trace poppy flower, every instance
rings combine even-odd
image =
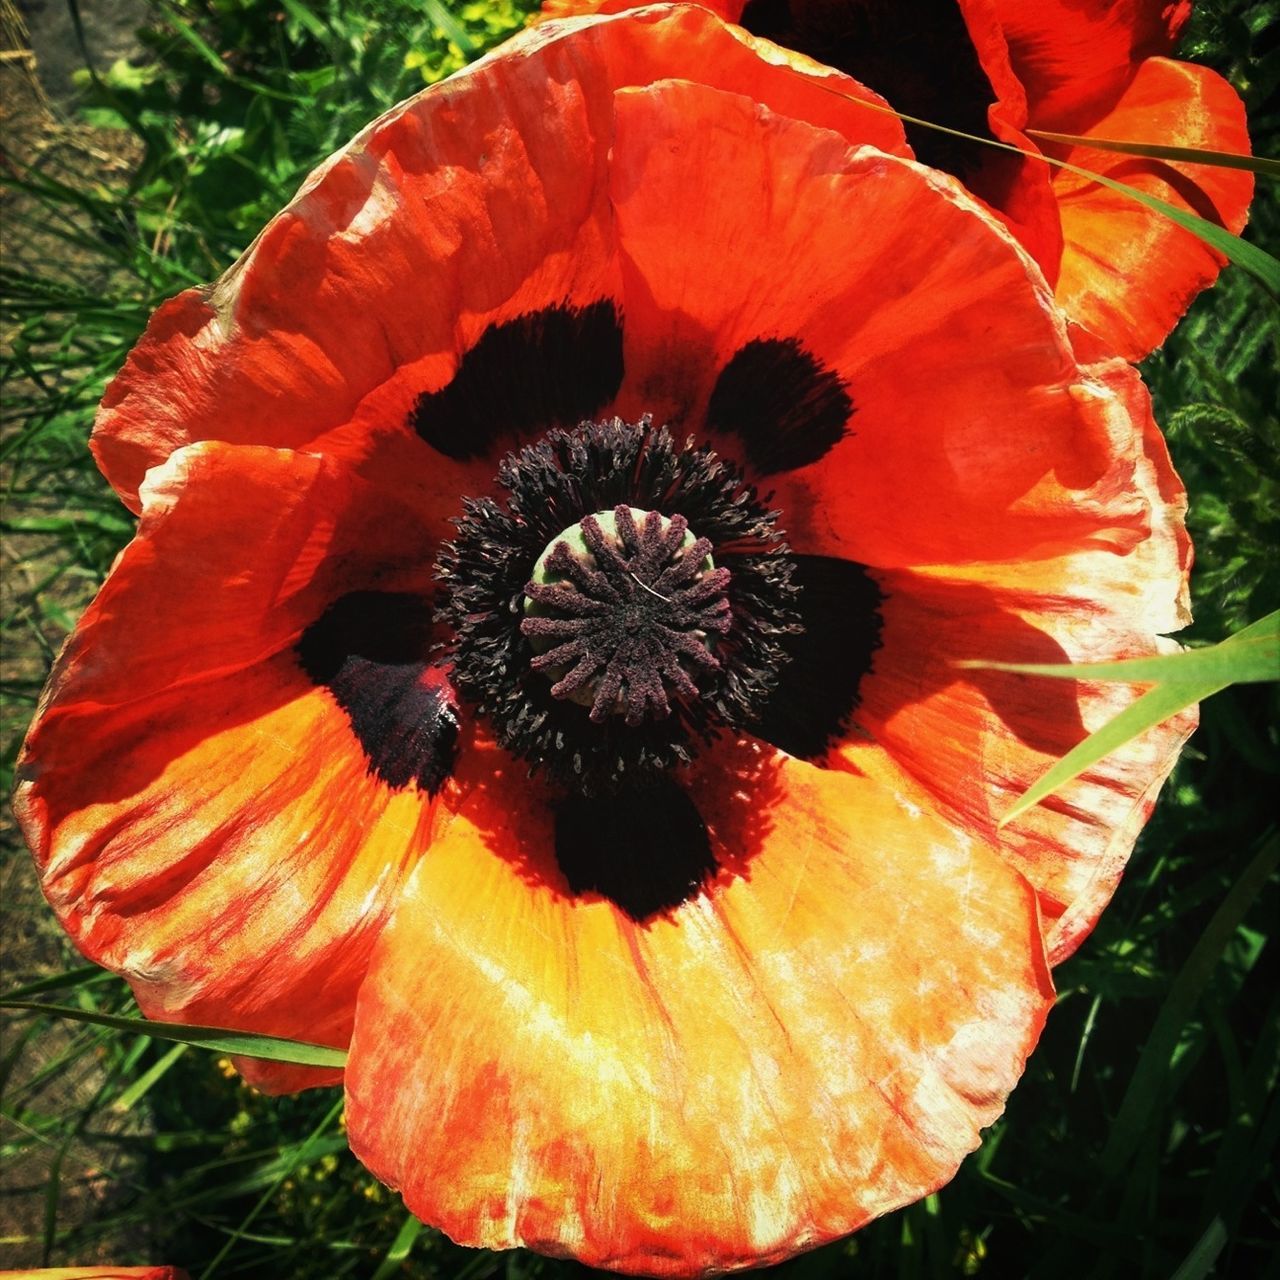
[[[729,21],[841,71],[879,92],[904,114],[1108,176],[1237,232],[1243,228],[1254,184],[1250,173],[1206,165],[1158,160],[1031,138],[1030,131],[1249,154],[1244,106],[1229,83],[1207,67],[1168,58],[1191,12],[1190,0],[1048,0],[698,0]],[[1075,172],[907,122],[907,136],[918,158],[961,179],[1014,232],[1040,265],[1064,309],[1127,359],[1140,360],[1161,344],[1198,292],[1213,282],[1226,259],[1160,213]],[[637,0],[545,0],[544,11],[551,16],[632,8]]]
[[[93,443],[105,472],[142,521],[60,658],[21,760],[17,807],[50,900],[85,954],[127,976],[145,1014],[347,1045],[348,1134],[355,1153],[424,1219],[469,1245],[529,1247],[624,1271],[678,1276],[769,1262],[840,1235],[945,1183],[1004,1105],[1053,999],[1048,963],[1076,946],[1101,910],[1190,722],[1154,729],[1000,835],[997,818],[1047,762],[1133,696],[1127,689],[959,670],[957,659],[1086,659],[1150,653],[1184,617],[1188,555],[1180,490],[1136,373],[1067,328],[1032,260],[954,181],[907,158],[897,122],[825,92],[826,70],[778,56],[696,6],[656,6],[638,14],[548,24],[381,118],[318,170],[223,280],[165,304],[106,397]],[[274,1092],[339,1080],[338,1073],[259,1061],[245,1075]],[[693,54],[714,72],[712,84],[670,78]]]

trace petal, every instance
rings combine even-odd
[[[409,779],[388,780],[337,681],[327,688],[307,673],[295,643],[331,600],[355,585],[422,579],[417,523],[390,499],[367,491],[321,458],[207,443],[180,451],[147,479],[139,534],[125,551],[61,655],[20,761],[15,807],[40,869],[45,893],[85,955],[127,977],[148,1016],[260,1031],[343,1046],[369,948],[410,866],[429,841],[434,808],[430,795]],[[337,1073],[249,1062],[248,1078],[274,1090],[333,1080]]]
[[[991,0],[918,0],[906,6],[899,0],[853,5],[836,0],[755,0],[701,0],[705,7],[763,39],[759,51],[790,62],[801,73],[815,64],[850,80],[843,91],[855,88],[882,94],[897,111],[956,131],[1000,140],[1036,154],[1037,147],[1022,131],[1026,123],[1026,96],[1009,63],[1008,49]],[[957,176],[1014,233],[1052,279],[1056,274],[1063,241],[1049,174],[1044,163],[905,120],[904,127],[919,160]],[[616,12],[637,8],[644,0],[545,0],[542,18],[594,12]],[[831,121],[853,144],[876,141],[867,134],[867,120]],[[704,69],[691,60],[683,73],[706,82]],[[827,123],[808,114],[809,123]]]
[[[991,137],[1031,154],[1016,155],[1008,151],[986,147],[978,170],[962,177],[968,189],[1006,224],[1043,270],[1051,284],[1056,278],[1062,251],[1062,230],[1048,166],[1035,157],[1040,148],[1026,135],[1028,113],[1026,92],[1011,63],[1010,53],[997,12],[997,0],[960,0],[959,6],[969,38],[995,95],[987,114]]]
[[[1141,59],[1170,52],[1191,13],[1191,0],[1035,0],[993,0],[1008,44],[1014,69],[1027,91],[1033,123],[1040,128],[1065,132],[1065,120],[1092,106],[1098,110],[1123,89]]]
[[[678,424],[708,420],[725,454],[753,458],[777,456],[800,469],[767,475],[793,547],[875,566],[1039,554],[1091,538],[1134,541],[1143,514],[1136,502],[1127,518],[1112,491],[1128,477],[1117,469],[1112,434],[1120,428],[1081,379],[1062,321],[1037,270],[1003,230],[948,178],[870,149],[850,150],[842,137],[775,114],[748,99],[674,82],[619,94],[611,193],[625,262],[628,373],[619,404],[627,417],[649,410]],[[734,434],[721,419],[716,384],[751,351],[778,351],[792,340],[800,351],[787,368],[771,363],[769,377],[793,376],[792,402],[821,406],[821,430],[809,422],[809,440],[837,441],[819,459],[799,448],[764,448],[757,428]],[[828,430],[829,395],[814,401],[813,387],[828,387],[833,373],[854,407],[842,433]],[[777,430],[804,432],[807,423],[774,414]],[[707,197],[691,205],[682,194],[705,181]],[[711,243],[729,246],[726,254],[707,255]]]
[[[1124,628],[1124,619],[1088,609],[1102,591],[1088,557],[1068,558],[1036,583],[1009,590],[895,574],[884,576],[884,643],[874,672],[862,683],[858,727],[912,777],[946,818],[1001,845],[1006,857],[1038,890],[1052,962],[1059,963],[1084,939],[1114,891],[1134,842],[1196,718],[1182,714],[1117,751],[999,834],[995,825],[1023,792],[1078,742],[1133,702],[1141,688],[954,669],[963,660],[1057,663],[1107,661],[1168,651],[1143,630]],[[851,767],[868,771],[866,738],[857,736],[840,752]]]
[[[1162,214],[1076,174],[1060,169],[1054,178],[1066,242],[1056,296],[1065,309],[1120,354],[1136,362],[1163,341],[1195,296],[1215,280],[1225,258]],[[1250,153],[1243,103],[1232,87],[1214,71],[1193,64],[1153,58],[1142,63],[1132,80],[1105,114],[1068,114],[1055,127],[1078,136]],[[1055,149],[1068,162],[1130,185],[1238,233],[1245,223],[1254,183],[1250,173],[1222,167],[1150,160],[1082,147]]]
[[[1147,396],[1136,374],[1119,360],[1093,371],[1113,383],[1148,425],[1133,481],[1149,510],[1149,536],[1129,550],[1084,549],[1047,560],[950,568],[934,573],[880,572],[882,634],[871,674],[861,682],[857,726],[832,761],[882,777],[895,787],[897,769],[914,781],[916,799],[993,843],[1038,892],[1051,962],[1064,960],[1087,935],[1114,891],[1136,838],[1182,745],[1197,723],[1194,710],[1181,714],[1110,755],[1048,800],[997,833],[996,823],[1023,792],[1081,739],[1134,701],[1143,690],[1122,684],[1067,681],[956,668],[958,660],[1095,663],[1170,650],[1159,635],[1185,625],[1190,548],[1183,523],[1186,499],[1146,405]],[[892,763],[887,773],[872,759],[883,752]]]
[[[430,593],[432,542],[413,511],[319,457],[257,447],[233,447],[209,443],[182,450],[149,476],[143,494],[144,509],[137,533],[61,654],[49,686],[52,698],[59,698],[67,678],[92,679],[92,701],[103,706],[126,704],[147,693],[242,669],[285,648],[324,607],[346,590],[373,585]]]
[[[521,1244],[624,1272],[679,1276],[769,1262],[839,1235],[944,1183],[1000,1111],[1038,1034],[1052,996],[1031,892],[990,850],[898,803],[868,781],[742,747],[724,753],[692,784],[723,871],[709,891],[643,926],[600,897],[570,897],[554,863],[546,802],[500,760],[472,757],[477,786],[410,883],[362,988],[347,1078],[349,1136],[355,1153],[420,1216],[461,1242],[493,1248]],[[940,928],[956,945],[937,946]]]
[[[550,307],[584,308],[617,298],[617,268],[604,173],[612,138],[612,93],[619,85],[644,84],[695,65],[714,83],[747,92],[778,109],[823,123],[856,120],[862,136],[890,150],[904,148],[897,120],[861,104],[881,100],[815,63],[796,71],[778,52],[762,59],[754,42],[701,8],[656,6],[642,14],[543,26],[383,116],[316,171],[238,263],[213,286],[185,293],[163,305],[105,397],[95,428],[94,449],[102,470],[131,505],[144,472],[181,444],[202,438],[306,448],[323,439],[326,451],[364,457],[370,431],[407,432],[421,396],[442,392],[487,333]],[[431,450],[420,448],[410,476],[439,465]],[[522,388],[512,380],[506,395],[518,400]]]

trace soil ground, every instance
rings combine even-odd
[[[32,1026],[27,1020],[7,1020],[1,1025],[0,1072],[13,1068],[3,1086],[23,1103],[19,1120],[4,1119],[0,1140],[0,1269],[41,1265],[46,1214],[53,1210],[59,1231],[82,1225],[108,1210],[119,1186],[130,1177],[130,1160],[113,1139],[142,1129],[137,1115],[88,1109],[106,1080],[100,1053],[74,1053],[95,1034],[68,1022]],[[65,0],[32,0],[17,11],[8,0],[0,0],[0,159],[8,177],[31,163],[86,182],[128,170],[133,158],[111,152],[96,131],[74,123],[67,110],[76,90],[73,73],[82,63]],[[67,543],[47,535],[15,531],[5,535],[0,563],[0,691],[0,733],[8,760],[30,717],[32,692],[40,687],[65,627],[88,604],[96,585],[86,573],[66,572]],[[82,964],[41,895],[32,863],[6,802],[0,806],[0,933],[3,937],[1,986],[6,989]],[[0,258],[18,271],[56,255],[69,276],[95,264],[78,262],[66,243],[45,233],[31,198],[7,184],[0,189]],[[96,4],[82,2],[87,42],[97,58],[127,57],[142,4],[117,0]],[[58,515],[59,474],[45,473],[50,497],[22,502],[23,516]],[[73,1260],[78,1264],[111,1261],[114,1241],[109,1235]],[[33,387],[13,379],[5,389],[0,411],[27,398]],[[0,438],[11,439],[16,427],[12,412],[0,412]],[[15,334],[0,331],[0,356],[8,363]],[[2,493],[9,495],[15,474],[6,466]],[[78,1115],[89,1121],[82,1128],[68,1119]],[[55,1250],[53,1260],[71,1262]]]

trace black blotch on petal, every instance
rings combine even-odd
[[[797,339],[755,339],[745,344],[722,370],[710,398],[706,423],[711,430],[738,437],[747,460],[758,473],[767,474],[804,467],[821,459],[845,434],[854,406],[842,379],[807,351]]]
[[[614,303],[604,300],[579,308],[559,304],[489,327],[463,357],[452,381],[438,391],[421,394],[410,416],[410,425],[424,441],[448,457],[460,461],[477,459],[492,453],[500,441],[508,448],[522,437],[559,425],[571,426],[594,415],[615,397],[623,377],[622,328]]]
[[[430,645],[430,603],[419,597],[393,593],[355,592],[342,597],[305,631],[297,646],[298,659],[311,681],[328,689],[347,716],[372,773],[388,786],[398,790],[414,782],[431,794],[437,793],[453,767],[458,731],[455,695],[444,670],[426,660]]]
[[[670,778],[656,777],[628,790],[598,796],[569,796],[557,806],[555,814],[555,852],[560,869],[574,894],[594,892],[610,900],[637,923],[676,907],[693,896],[716,868],[705,824],[691,798]]]
[[[805,631],[786,640],[792,659],[781,670],[776,690],[752,732],[797,758],[814,759],[824,755],[833,740],[845,731],[858,701],[859,685],[872,666],[872,656],[880,643],[882,594],[865,567],[857,563],[824,556],[794,555],[793,581],[800,586],[798,605]]]

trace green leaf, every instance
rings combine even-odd
[[[1041,664],[1004,664],[969,661],[958,665],[1020,671],[1060,678],[1111,679],[1137,683],[1154,677],[1134,673],[1138,670],[1153,671],[1156,663],[1171,664],[1190,673],[1175,679],[1157,675],[1161,682],[1071,750],[1022,795],[997,824],[1005,826],[1098,761],[1147,730],[1234,683],[1280,679],[1275,649],[1280,617],[1279,610],[1250,625],[1218,645],[1158,659],[1127,660],[1119,663],[1071,665]]]
[[[1225,1226],[1220,1217],[1215,1216],[1190,1252],[1172,1275],[1171,1280],[1204,1280],[1213,1274],[1218,1258],[1229,1239]]]
[[[1272,836],[1265,841],[1217,909],[1175,980],[1148,1036],[1111,1130],[1100,1162],[1107,1178],[1118,1181],[1149,1130],[1151,1115],[1161,1099],[1161,1091],[1168,1078],[1170,1064],[1186,1024],[1192,1016],[1228,946],[1268,879],[1280,864],[1280,837]]]
[[[431,19],[443,32],[448,40],[454,44],[466,55],[472,55],[476,50],[476,46],[465,27],[440,0],[424,0],[424,6]]]
[[[345,1067],[346,1051],[318,1044],[208,1026],[180,1024],[98,1013],[70,1007],[44,1004],[30,1001],[9,999],[0,1001],[0,1007],[38,1013],[178,1042],[227,1054],[320,1067]]]
[[[1256,683],[1280,680],[1280,610],[1267,616],[1218,644],[1173,654],[1095,664],[1051,664],[991,662],[979,660],[958,661],[955,665],[964,668],[977,668],[1069,679],[1085,679],[1104,682],[1163,683],[1221,681],[1223,686],[1234,683]]]
[[[1027,135],[1040,140],[1071,146],[1078,146],[1116,153],[1244,170],[1271,177],[1280,177],[1280,161],[1263,157],[1223,151],[1111,139],[1100,139],[1042,130],[1026,129]]]
[[[116,980],[117,975],[96,965],[90,964],[34,981],[11,990],[0,996],[0,1003],[23,1000],[30,996],[52,990],[68,987],[75,987],[108,980]]]
[[[408,1257],[416,1240],[423,1229],[424,1225],[417,1217],[408,1215],[371,1280],[391,1280],[403,1271],[403,1263]]]

